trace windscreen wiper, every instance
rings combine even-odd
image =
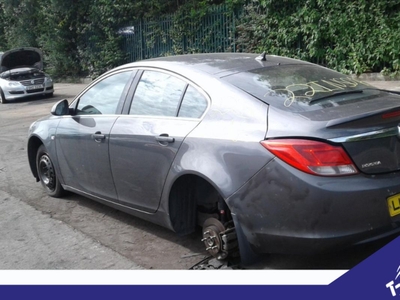
[[[313,103],[317,101],[324,100],[328,98],[333,97],[344,95],[352,94],[363,93],[363,90],[354,90],[350,91],[343,91],[331,94],[318,98],[312,99],[309,103],[309,104]]]

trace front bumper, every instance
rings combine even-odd
[[[339,249],[392,234],[400,233],[400,216],[390,217],[386,198],[400,192],[400,173],[395,173],[376,176],[368,176],[361,174],[342,177],[323,177],[310,175],[293,168],[278,159],[274,159],[269,163],[237,192],[227,199],[227,203],[239,224],[234,224],[240,226],[245,238],[255,252],[262,253],[281,253],[296,254],[315,253]]]
[[[5,97],[7,101],[20,99],[23,98],[31,96],[40,95],[46,95],[53,94],[54,92],[54,88],[53,83],[44,83],[42,88],[33,89],[29,90],[29,87],[25,86],[20,86],[15,88],[11,87],[3,87],[2,89]]]

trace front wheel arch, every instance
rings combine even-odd
[[[43,145],[42,141],[37,137],[36,136],[32,136],[28,141],[27,150],[29,164],[31,171],[37,182],[39,181],[39,177],[37,172],[36,159],[37,153],[40,146]]]

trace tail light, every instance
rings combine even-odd
[[[275,139],[261,141],[261,144],[267,149],[279,158],[290,165],[300,170],[310,174],[325,176],[334,176],[349,175],[359,173],[347,154],[342,147],[316,141],[297,139]]]

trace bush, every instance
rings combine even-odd
[[[330,67],[343,72],[351,73],[378,72],[384,70],[388,72],[399,72],[400,47],[398,38],[400,30],[400,1],[379,1],[371,0],[349,1],[333,0],[329,1],[315,0],[300,1],[290,0],[277,1],[267,0],[254,0],[245,7],[243,15],[239,20],[238,33],[238,40],[243,51],[256,52],[266,51],[267,53],[303,59]]]
[[[400,74],[400,1],[352,0],[246,0],[121,0],[117,1],[105,0],[76,0],[72,1],[58,0],[2,0],[0,4],[0,50],[4,51],[16,47],[29,46],[41,48],[44,52],[47,71],[57,78],[89,75],[95,77],[107,70],[128,61],[127,44],[122,43],[124,38],[118,34],[118,29],[135,23],[143,25],[143,20],[151,20],[153,25],[146,24],[151,30],[142,37],[140,55],[130,55],[130,59],[151,57],[151,50],[162,46],[158,55],[215,51],[230,51],[263,52],[306,60],[333,68],[346,73],[383,72],[387,74]],[[227,28],[237,8],[243,8],[239,18],[235,21],[237,26],[236,34]],[[216,14],[222,12],[230,20],[215,18],[210,22],[203,22],[203,17],[207,14]],[[157,25],[157,20],[171,20],[172,25],[170,29]],[[225,4],[224,11],[218,9],[217,4]],[[148,47],[149,53],[144,53],[144,47]],[[165,15],[174,13],[172,19]],[[225,31],[229,31],[228,38]]]

